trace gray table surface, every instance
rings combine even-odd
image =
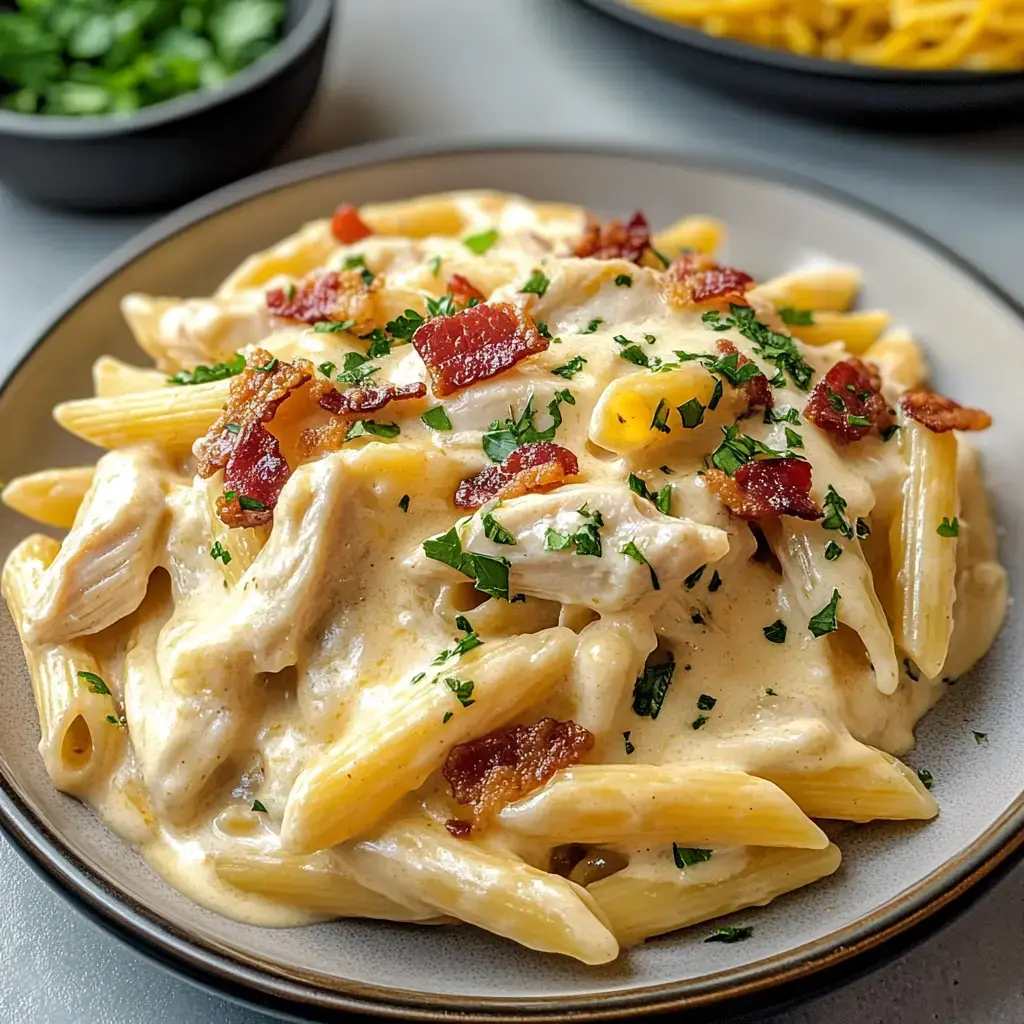
[[[318,101],[281,160],[365,141],[400,136],[574,140],[678,147],[692,152],[744,157],[799,170],[900,214],[954,247],[1024,300],[1024,263],[1019,250],[1024,211],[1024,128],[967,136],[906,138],[793,120],[704,93],[681,81],[637,39],[566,0],[351,0],[340,10],[327,71]],[[262,1024],[272,1019],[200,991],[154,967],[83,919],[30,873],[4,840],[0,843],[0,1024],[121,1024],[127,1022]],[[773,1024],[954,1022],[958,1024],[1019,1024],[1024,1021],[1024,869],[1019,869],[940,935],[876,973],[822,999],[764,1021]],[[34,208],[0,188],[0,373],[7,369],[30,342],[47,309],[75,280],[149,219],[75,216]]]

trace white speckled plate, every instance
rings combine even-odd
[[[41,873],[134,947],[200,982],[265,1007],[324,1020],[350,1009],[414,1018],[530,1019],[599,1018],[668,1008],[706,1017],[795,998],[871,962],[947,915],[1024,844],[1024,707],[1017,684],[1024,673],[1024,634],[1019,606],[1014,608],[993,652],[971,676],[963,678],[925,722],[912,761],[933,771],[942,816],[926,826],[874,825],[851,830],[843,837],[844,863],[837,875],[733,921],[757,925],[752,939],[737,945],[704,945],[706,927],[654,941],[597,970],[532,952],[468,928],[423,929],[367,922],[343,922],[303,929],[263,930],[235,923],[194,905],[166,886],[83,807],[53,790],[36,751],[37,722],[20,648],[5,611],[0,629],[0,814],[10,835]],[[243,257],[345,201],[382,200],[451,188],[495,187],[621,214],[642,205],[653,223],[666,223],[683,212],[707,212],[729,222],[728,260],[763,277],[820,255],[866,267],[865,305],[889,307],[926,344],[938,387],[994,413],[996,427],[980,437],[997,516],[1004,529],[1001,553],[1014,584],[1024,577],[1024,490],[1020,478],[1024,407],[1014,383],[1024,369],[1024,311],[958,258],[906,227],[804,181],[783,181],[675,157],[541,148],[424,151],[376,147],[331,155],[270,172],[211,196],[173,215],[103,265],[64,307],[0,394],[0,479],[48,466],[77,464],[95,455],[57,429],[49,415],[54,402],[88,393],[90,364],[103,351],[133,359],[133,345],[117,311],[120,295],[135,289],[160,294],[205,294]],[[7,510],[0,512],[0,554],[5,555],[30,525]],[[989,746],[976,745],[971,729],[988,732]]]

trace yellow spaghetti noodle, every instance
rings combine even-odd
[[[1024,0],[626,0],[660,18],[695,27],[710,34],[837,61],[920,70],[957,69],[980,71],[1024,71]]]

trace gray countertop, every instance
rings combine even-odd
[[[355,143],[398,136],[567,140],[664,147],[757,160],[811,175],[903,216],[956,249],[1024,300],[1024,260],[1020,255],[1024,207],[1024,128],[968,136],[904,138],[788,119],[705,93],[676,78],[641,40],[566,0],[350,0],[340,10],[322,93],[282,160]],[[270,1018],[206,994],[152,966],[88,923],[32,875],[4,840],[0,841],[0,1021],[22,1024],[119,1024],[127,1022],[262,1024]],[[1021,1024],[1024,1016],[1024,868],[1017,870],[943,933],[872,975],[832,995],[770,1019],[775,1024],[839,1021],[849,1024],[952,1022],[959,1024]],[[50,307],[77,278],[149,220],[64,215],[32,207],[0,189],[0,373],[17,360]]]

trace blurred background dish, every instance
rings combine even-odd
[[[666,41],[660,45],[672,50],[675,69],[695,80],[757,103],[793,112],[895,128],[960,128],[1024,117],[1024,71],[1014,69],[1024,63],[1024,48],[1011,41],[998,52],[970,43],[916,50],[877,25],[872,35],[865,27],[860,34],[863,44],[852,44],[850,32],[844,37],[808,34],[807,23],[767,20],[758,34],[756,13],[737,18],[718,15],[709,22],[719,35],[700,29],[693,16],[673,21],[655,11],[699,10],[711,4],[678,5],[647,0],[583,0],[596,10]],[[748,41],[757,38],[789,43],[790,49]],[[1010,24],[1024,26],[1024,6]],[[828,59],[825,54],[859,59]],[[771,8],[789,6],[778,0]],[[900,61],[918,66],[900,66]]]
[[[76,16],[75,5],[64,5],[65,23],[39,12],[45,5],[23,3],[21,15],[12,14],[8,3],[0,17],[0,176],[12,188],[36,200],[66,207],[119,210],[175,205],[257,169],[288,139],[308,107],[320,77],[334,6],[331,0],[141,0],[131,3],[105,1],[94,4],[90,17]],[[118,18],[133,16],[131,30],[118,34]]]

